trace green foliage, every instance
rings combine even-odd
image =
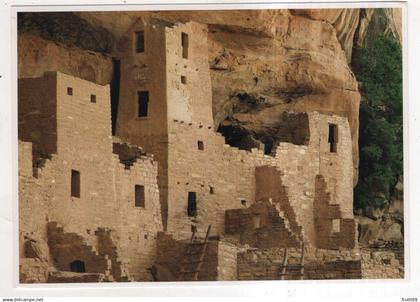
[[[385,206],[400,175],[403,173],[403,159],[402,76],[402,54],[400,44],[391,37],[382,35],[373,41],[368,46],[355,49],[353,56],[353,69],[360,84],[362,99],[360,106],[360,119],[359,136],[360,154],[359,181],[355,191],[355,208],[376,207],[381,207]]]

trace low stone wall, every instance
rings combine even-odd
[[[48,279],[48,283],[89,283],[93,282],[95,283],[112,281],[113,280],[108,278],[110,277],[100,273],[83,273],[63,272],[53,272],[49,274]]]
[[[315,280],[326,279],[360,279],[362,275],[361,260],[360,256],[356,250],[341,251],[317,249],[310,247],[305,247],[304,260],[305,271],[304,279],[311,279]],[[284,249],[275,248],[267,250],[251,249],[238,253],[238,280],[279,280],[284,257]],[[297,248],[288,248],[288,255],[289,259],[288,264],[299,264],[301,254],[301,250]],[[299,279],[296,277],[288,278],[286,279]]]
[[[300,246],[299,238],[293,233],[289,227],[289,223],[284,216],[276,206],[268,201],[261,201],[253,204],[249,207],[244,209],[237,209],[227,210],[225,213],[225,230],[226,234],[239,236],[241,244],[248,244],[253,247],[263,248],[282,247],[296,247]]]
[[[392,252],[380,251],[376,251],[362,250],[362,279],[397,279],[404,278],[404,268],[396,258],[395,254]]]
[[[342,218],[341,207],[339,204],[332,204],[331,195],[327,190],[327,183],[322,175],[317,175],[315,181],[314,215],[314,222],[316,233],[316,245],[318,248],[339,250],[340,249],[354,249],[356,246],[356,224],[354,219],[347,218],[347,219]]]
[[[250,249],[243,252],[238,253],[238,280],[280,280],[280,273],[284,257],[284,250],[279,248],[268,249],[270,250]],[[288,251],[289,264],[298,264],[300,257],[300,250],[295,248],[290,248]]]
[[[49,273],[55,271],[55,269],[49,263],[36,258],[20,258],[19,269],[19,274],[20,278],[19,279],[20,283],[45,283],[48,281],[48,277]]]
[[[362,275],[361,266],[361,260],[353,260],[349,261],[341,260],[337,261],[322,263],[305,264],[305,279],[315,280],[330,279],[361,279]]]
[[[183,263],[188,242],[188,240],[176,240],[170,235],[160,232],[158,235],[157,257],[156,262],[168,270],[176,279],[170,281],[177,281]],[[201,268],[198,278],[199,281],[212,281],[217,280],[218,268],[218,241],[209,241],[207,247],[206,253]]]
[[[238,252],[240,249],[235,245],[227,242],[219,241],[218,248],[218,259],[217,280],[223,281],[238,280],[237,274],[238,268]]]

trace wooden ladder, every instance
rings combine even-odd
[[[282,266],[280,273],[280,279],[285,281],[285,277],[299,277],[298,281],[299,280],[303,280],[304,278],[304,244],[302,241],[301,248],[301,252],[300,263],[298,264],[288,264],[288,251],[287,246],[284,250],[284,258]]]
[[[207,229],[206,235],[204,241],[205,242],[194,242],[195,236],[195,231],[192,235],[190,241],[187,245],[184,255],[184,258],[181,264],[181,268],[179,274],[178,281],[197,281],[200,270],[205,256],[208,243],[208,240],[211,228],[210,224]],[[198,258],[194,259],[192,258],[198,254]],[[198,253],[194,248],[199,247]],[[187,279],[186,276],[190,276],[191,279]],[[195,265],[192,269],[191,265]]]

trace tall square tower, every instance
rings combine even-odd
[[[158,179],[163,220],[166,226],[168,206],[168,150],[171,145],[180,142],[172,142],[169,135],[172,130],[173,121],[194,122],[209,126],[213,125],[212,108],[212,96],[211,85],[207,54],[207,26],[191,22],[175,25],[165,21],[149,18],[140,18],[128,31],[120,43],[121,70],[120,89],[116,131],[117,135],[143,147],[146,152],[153,153],[159,164]]]

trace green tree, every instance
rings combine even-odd
[[[402,76],[402,55],[400,43],[390,36],[381,35],[365,47],[356,48],[353,54],[352,63],[354,72],[359,82],[362,96],[360,107],[359,145],[360,151],[359,181],[355,189],[355,208],[363,208],[368,206],[381,208],[387,204],[398,178],[403,172],[403,159]]]

